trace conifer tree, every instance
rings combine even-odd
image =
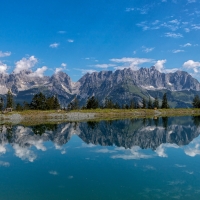
[[[147,105],[148,109],[152,109],[153,107],[152,102],[150,97],[149,96],[148,107]]]
[[[0,111],[2,111],[3,110],[4,102],[2,97],[0,97]]]
[[[14,104],[13,100],[13,96],[11,91],[9,90],[8,89],[7,97],[7,101],[6,108],[13,108],[13,102]]]
[[[145,109],[146,107],[146,101],[144,97],[142,100],[142,108]]]
[[[98,108],[99,104],[97,99],[93,96],[90,98],[88,98],[86,108],[89,109],[94,109]]]
[[[155,97],[153,104],[154,109],[155,108],[159,108],[159,101],[157,97]]]
[[[169,107],[167,98],[167,94],[166,93],[163,95],[162,104],[161,108],[164,109],[168,109]]]
[[[200,99],[198,95],[196,95],[193,100],[192,104],[194,108],[200,108]]]

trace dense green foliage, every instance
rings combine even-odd
[[[29,106],[30,109],[39,110],[46,110],[59,109],[60,107],[60,106],[57,96],[46,97],[43,93],[40,92],[40,93],[34,95],[34,96]]]
[[[99,107],[99,104],[98,99],[96,99],[93,95],[92,97],[88,98],[86,106],[87,109],[95,109]]]

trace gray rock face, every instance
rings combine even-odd
[[[88,97],[93,95],[97,96],[102,103],[106,97],[116,100],[121,103],[122,102],[128,102],[132,99],[140,99],[144,96],[151,96],[149,91],[158,91],[162,90],[175,91],[185,91],[187,90],[200,91],[200,83],[194,78],[186,72],[182,71],[178,71],[174,73],[161,73],[154,67],[149,68],[142,68],[136,71],[129,69],[118,70],[114,72],[110,71],[106,71],[96,72],[89,74],[85,74],[80,80],[75,83],[73,83],[70,77],[64,72],[60,72],[49,77],[48,76],[40,77],[33,76],[33,72],[32,74],[31,71],[23,71],[18,74],[0,74],[0,94],[6,94],[9,88],[17,96],[20,92],[31,93],[30,90],[34,88],[46,88],[49,92],[47,93],[57,94],[61,100],[62,104],[67,104],[77,95],[81,103],[85,103]]]

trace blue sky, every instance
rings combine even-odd
[[[152,1],[146,0],[75,0],[71,1],[65,0],[34,1],[26,0],[9,0],[1,2],[0,22],[0,73],[18,73],[24,69],[31,69],[36,76],[51,75],[61,70],[69,74],[73,81],[77,81],[84,73],[96,71],[121,69],[125,67],[130,67],[135,70],[141,67],[150,67],[154,64],[158,70],[162,72],[170,72],[178,69],[187,71],[200,81],[200,0],[156,0]]]

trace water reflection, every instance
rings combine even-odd
[[[186,155],[193,156],[200,154],[199,144],[200,142],[198,138],[200,131],[200,117],[198,116],[188,117],[170,118],[166,117],[149,119],[133,119],[110,121],[99,121],[101,122],[92,121],[77,123],[78,122],[58,124],[45,124],[27,127],[19,125],[18,126],[6,125],[0,125],[0,154],[6,154],[6,145],[10,144],[15,152],[15,155],[23,160],[27,160],[33,162],[37,157],[36,153],[33,151],[32,147],[38,150],[45,151],[47,150],[43,142],[52,141],[56,149],[60,150],[62,154],[66,154],[64,144],[68,143],[73,135],[77,135],[82,141],[88,145],[115,146],[115,149],[110,151],[106,148],[99,150],[99,153],[116,153],[111,157],[113,158],[134,159],[149,158],[153,156],[167,157],[166,150],[168,148],[183,148]],[[152,149],[155,155],[151,154],[151,155],[146,154],[142,149]]]

